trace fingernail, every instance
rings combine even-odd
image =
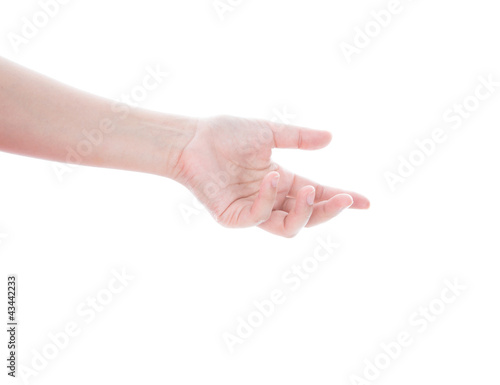
[[[353,204],[354,202],[354,198],[353,200],[352,196],[350,196],[351,200],[351,203],[344,208],[345,209],[346,209],[350,208]]]
[[[309,205],[313,205],[315,196],[315,190],[313,190],[307,195],[306,200],[308,204]]]
[[[341,211],[347,209],[353,205],[354,201],[353,197],[351,195],[344,193],[340,194],[338,194],[337,197],[344,196],[345,196],[349,197],[350,201],[350,203],[349,203],[340,209]]]
[[[280,176],[279,178],[279,175],[276,176],[271,180],[271,184],[273,188],[277,187],[279,180]]]
[[[344,211],[345,210],[350,209],[348,208],[352,205],[348,205],[350,206],[345,206],[339,209],[338,213],[339,211],[339,213]]]

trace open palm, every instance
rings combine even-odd
[[[348,207],[364,209],[369,207],[369,201],[361,195],[356,193],[320,185],[288,171],[271,161],[272,148],[286,148],[312,150],[322,148],[330,142],[331,136],[329,132],[278,124],[262,120],[252,120],[227,116],[220,116],[215,118],[200,119],[193,137],[184,149],[178,163],[179,167],[178,180],[191,190],[201,203],[205,205],[215,219],[221,224],[228,227],[245,227],[257,225],[268,232],[287,237],[293,237],[305,226],[312,226],[329,220]]]

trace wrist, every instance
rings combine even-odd
[[[181,160],[184,149],[194,136],[196,129],[197,119],[183,116],[171,115],[139,109],[135,110],[131,110],[129,116],[125,119],[123,132],[126,134],[128,126],[133,131],[134,143],[130,146],[134,149],[131,152],[138,171],[140,171],[165,177],[179,181],[179,174],[181,170]]]

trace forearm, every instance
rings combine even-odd
[[[193,135],[195,123],[193,119],[152,112],[141,109],[134,109],[124,104],[91,95],[72,88],[0,58],[0,150],[54,161],[143,172],[170,177],[175,177],[175,166],[183,148]]]

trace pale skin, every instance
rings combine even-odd
[[[270,121],[223,116],[195,118],[166,114],[132,107],[83,92],[63,84],[4,59],[0,57],[0,151],[55,161],[149,173],[175,180],[189,189],[221,225],[229,227],[244,227],[257,226],[278,236],[293,237],[303,228],[320,224],[333,218],[346,208],[365,209],[370,205],[368,199],[358,193],[321,185],[291,172],[273,162],[271,157],[273,148],[315,150],[327,146],[331,140],[330,132],[274,123]]]

